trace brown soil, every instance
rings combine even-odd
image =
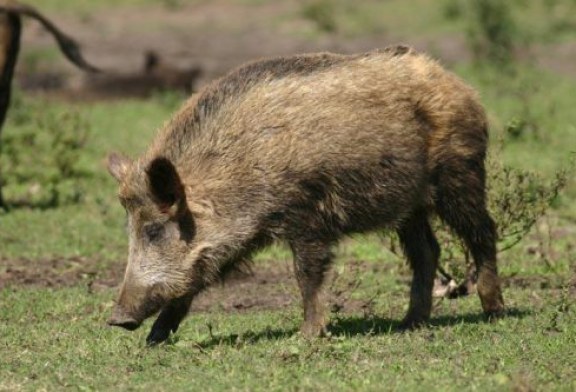
[[[205,291],[193,302],[192,310],[198,312],[227,311],[247,311],[285,308],[299,304],[300,298],[291,265],[287,260],[255,266],[253,273],[238,273],[233,275],[222,284],[217,284]],[[57,288],[77,286],[85,286],[88,292],[97,292],[108,291],[112,296],[123,277],[124,263],[110,263],[105,269],[98,261],[77,257],[76,258],[35,260],[17,259],[0,259],[0,290],[5,288],[20,289],[27,287],[42,287]],[[346,263],[344,272],[337,276],[333,274],[327,285],[329,307],[334,312],[345,314],[356,312],[371,313],[374,298],[353,299],[352,295],[362,284],[362,276],[369,274],[387,274],[389,266],[357,261],[351,261]],[[538,290],[545,289],[559,290],[565,288],[566,282],[534,277],[513,276],[504,279],[504,286]],[[568,284],[568,289],[571,295],[576,295],[576,275]],[[407,276],[398,276],[398,281],[408,286],[410,281]],[[92,268],[97,265],[101,265],[99,269]]]
[[[237,311],[275,309],[288,307],[299,302],[299,294],[290,263],[286,262],[276,262],[256,267],[252,273],[234,273],[225,282],[215,285],[204,292],[193,302],[192,311]],[[124,265],[119,263],[112,263],[105,268],[95,260],[76,257],[75,258],[34,260],[20,259],[0,259],[0,289],[9,288],[41,287],[56,288],[79,286],[85,286],[88,292],[115,291],[123,279]],[[359,287],[355,279],[363,273],[384,273],[381,268],[359,262],[350,262],[348,271],[351,275],[344,278],[333,276],[329,285],[330,296],[329,301],[332,310],[344,313],[366,309],[370,306],[371,300],[362,301],[351,299],[350,294]],[[96,265],[100,265],[100,269],[92,268]]]
[[[295,280],[288,265],[280,264],[260,269],[248,275],[233,276],[224,283],[211,287],[194,300],[191,311],[241,311],[254,310],[277,309],[288,307],[298,302],[299,298]]]
[[[90,266],[99,265],[95,261],[80,257],[62,259],[58,258],[50,259],[31,260],[25,259],[4,259],[0,258],[0,289],[10,286],[56,287],[68,287],[78,285],[83,282],[87,285],[95,285],[98,287],[113,287],[122,280],[124,266],[117,264],[113,264],[103,272]]]

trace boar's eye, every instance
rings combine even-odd
[[[153,242],[159,240],[162,236],[164,232],[164,226],[161,224],[154,223],[156,224],[151,224],[144,227],[144,231],[147,238],[150,242]]]

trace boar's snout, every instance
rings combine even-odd
[[[122,307],[117,305],[114,310],[111,317],[107,320],[107,324],[111,326],[116,326],[124,328],[131,331],[136,329],[140,326],[141,322],[137,321],[134,317],[130,316]]]

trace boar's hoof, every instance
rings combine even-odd
[[[149,346],[154,346],[163,342],[167,340],[171,332],[169,328],[155,328],[153,327],[150,332],[146,339],[146,344]]]
[[[506,316],[506,312],[504,307],[500,309],[491,311],[486,311],[484,312],[485,316],[489,322],[494,322]]]
[[[303,336],[308,339],[320,338],[329,336],[329,332],[327,330],[326,326],[322,325],[314,324],[310,324],[304,323],[301,328],[300,331]]]
[[[501,294],[490,296],[485,296],[482,300],[482,305],[485,315],[489,321],[494,321],[505,316],[506,312],[503,299]]]
[[[418,329],[427,325],[427,321],[426,319],[418,318],[405,318],[400,324],[397,328],[401,331],[409,331]]]
[[[175,333],[178,329],[180,319],[176,320],[173,318],[171,313],[163,311],[156,320],[153,325],[149,334],[146,339],[147,346],[153,346],[163,342],[167,340],[171,332]]]

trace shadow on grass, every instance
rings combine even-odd
[[[292,328],[290,329],[267,329],[261,332],[248,332],[241,334],[232,334],[225,336],[214,336],[198,344],[199,347],[203,349],[208,349],[219,345],[240,346],[253,344],[263,340],[271,341],[288,338],[299,332],[297,328]]]
[[[348,336],[367,335],[365,336],[399,333],[405,332],[400,327],[400,321],[376,316],[364,317],[366,316],[352,316],[350,317],[342,317],[332,321],[328,328],[331,336]],[[289,329],[269,329],[259,332],[248,332],[241,334],[232,334],[225,336],[214,336],[198,344],[199,348],[206,349],[219,345],[240,346],[253,344],[263,340],[271,341],[288,338],[299,332],[297,328],[291,328]],[[428,325],[432,327],[447,327],[462,324],[479,324],[488,322],[487,317],[482,313],[468,313],[463,315],[445,316],[435,317],[431,319]],[[507,310],[505,318],[516,318],[520,319],[532,314],[530,310],[512,308]]]
[[[360,317],[353,316],[351,317],[345,317],[334,320],[329,327],[330,333],[334,336],[374,335],[398,333],[406,332],[400,326],[400,320],[395,320],[374,316],[368,317],[358,316]],[[477,324],[489,322],[485,314],[481,313],[469,313],[460,315],[433,317],[429,321],[428,325],[432,327],[446,327],[461,324]],[[533,313],[529,310],[512,308],[507,310],[504,318],[523,318]]]

